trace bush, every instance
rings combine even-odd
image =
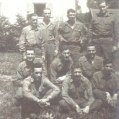
[[[18,15],[15,17],[17,17],[16,22],[15,24],[10,24],[9,20],[7,20],[9,19],[3,16],[0,17],[0,51],[11,51],[9,50],[17,51],[17,45],[21,32],[22,28],[26,26],[27,25],[26,21],[22,16]]]

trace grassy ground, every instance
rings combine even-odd
[[[15,94],[15,89],[13,85],[13,82],[15,78],[16,70],[16,69],[18,65],[21,60],[21,55],[18,53],[0,53],[0,119],[20,119],[20,108],[15,106],[15,102],[14,98]]]
[[[15,75],[16,73],[16,69],[18,65],[21,60],[21,55],[18,53],[13,53],[10,52],[6,53],[0,53],[0,74],[5,75]]]

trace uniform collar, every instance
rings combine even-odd
[[[99,12],[98,14],[97,12],[97,16],[100,17],[109,17],[110,15],[110,13],[108,12],[105,14],[103,14]]]

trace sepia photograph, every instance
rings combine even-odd
[[[119,119],[119,0],[0,0],[0,119]]]

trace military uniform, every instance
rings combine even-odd
[[[70,61],[63,61],[61,57],[59,56],[60,57],[56,57],[52,62],[50,66],[50,78],[53,83],[58,84],[59,82],[58,83],[57,78],[63,76],[67,74],[70,74],[71,73],[71,69],[73,65],[73,62],[71,56],[69,60]]]
[[[116,93],[119,94],[119,83],[118,76],[113,72],[112,71],[111,75],[105,75],[104,71],[102,70],[103,71],[96,72],[93,76],[92,85],[93,83],[93,92],[95,97],[104,101],[106,100],[106,92],[109,92],[111,95],[112,97],[113,95],[114,94]]]
[[[24,27],[21,34],[19,41],[19,48],[20,52],[25,52],[28,46],[29,47],[33,47],[33,48],[35,51],[36,56],[39,57],[43,54],[44,47],[43,49],[43,47],[42,34],[40,33],[38,28],[35,29],[31,27],[33,26],[29,25],[25,27]]]
[[[20,63],[17,70],[17,76],[18,80],[22,80],[26,78],[31,75],[31,74],[33,71],[33,64],[29,64],[31,65],[29,66],[26,61],[24,61]]]
[[[37,101],[39,99],[47,98],[50,101],[58,95],[60,91],[58,87],[57,87],[48,80],[47,78],[43,77],[42,76],[42,80],[38,82],[39,81],[35,82],[33,77],[29,76],[31,77],[27,77],[25,80],[24,78],[22,90],[23,90],[23,97],[22,106],[22,110],[23,118],[25,115],[25,118],[28,114],[32,113],[36,113],[36,114],[40,112],[41,108],[38,104]]]
[[[94,100],[93,94],[92,91],[92,86],[90,82],[87,78],[83,76],[79,81],[79,82],[74,83],[76,82],[74,82],[72,77],[71,76],[67,76],[67,77],[64,81],[62,85],[62,96],[63,100],[60,101],[61,108],[62,106],[65,109],[69,110],[69,111],[73,109],[75,110],[76,109],[76,105],[79,105],[80,108],[85,108],[86,106],[90,106],[90,111],[94,111],[98,106],[99,103],[98,100]]]
[[[58,47],[58,42],[56,37],[57,35],[57,29],[56,24],[55,24],[50,21],[48,25],[46,25],[44,21],[39,24],[39,28],[41,31],[43,35],[41,36],[43,36],[42,39],[44,42],[44,57],[46,58],[46,62],[47,70],[49,70],[49,68],[50,64],[53,59],[55,55],[53,54],[55,54],[55,50],[59,51],[58,50],[59,46]]]
[[[72,28],[70,25],[68,22],[69,21],[62,23],[59,25],[59,30],[58,28],[59,34],[59,40],[60,44],[59,42],[60,46],[59,44],[60,49],[67,48],[70,50],[71,50],[72,57],[75,64],[77,65],[79,63],[77,62],[79,58],[81,55],[81,48],[83,44],[84,43],[88,40],[86,38],[87,32],[87,28],[80,22],[75,22],[74,26]]]
[[[88,59],[87,56],[82,56],[79,60],[79,65],[85,77],[86,76],[90,81],[92,78],[94,73],[97,71],[101,70],[103,66],[103,58],[99,57],[100,56],[95,56],[93,62],[89,61],[89,57]]]
[[[115,37],[118,35],[115,35],[116,28],[115,28],[117,20],[116,20],[114,15],[110,13],[108,13],[104,15],[101,14],[101,13],[97,13],[99,14],[94,15],[92,19],[90,30],[92,42],[96,45],[97,53],[99,56],[103,56],[106,59],[112,59],[113,47],[114,46],[118,45],[117,44],[117,40],[119,40]]]

